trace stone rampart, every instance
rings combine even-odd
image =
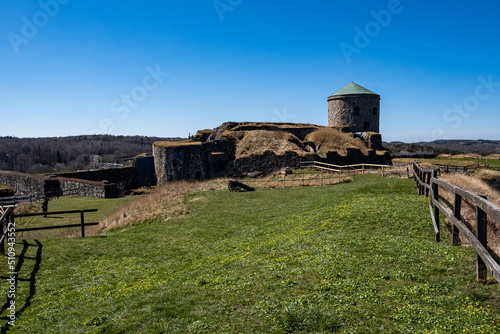
[[[36,194],[40,196],[46,196],[51,197],[71,195],[73,196],[94,197],[103,198],[116,197],[118,194],[115,184],[106,184],[102,182],[75,179],[59,177],[53,177],[38,175],[34,175],[8,171],[0,171],[0,184],[8,186],[12,188],[16,191],[16,195],[25,195]]]
[[[59,177],[76,179],[81,180],[96,181],[100,182],[105,181],[116,184],[117,186],[128,190],[136,188],[139,186],[139,182],[137,168],[134,166],[128,166],[130,167],[98,169],[83,171],[56,173],[52,174]]]

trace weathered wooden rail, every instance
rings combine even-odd
[[[457,173],[461,172],[464,173],[475,170],[476,169],[484,165],[478,164],[480,163],[476,163],[471,165],[466,166],[462,166],[442,165],[438,165],[439,170],[444,173]]]
[[[308,161],[304,162],[301,162],[301,168],[315,168],[340,173],[352,173],[354,174],[359,173],[363,174],[370,171],[380,171],[383,177],[389,174],[404,174],[409,178],[412,173],[411,164],[407,164],[398,166],[392,165],[364,164],[340,165],[331,164],[315,161]]]
[[[20,203],[25,202],[30,202],[38,200],[40,198],[37,193],[37,195],[30,195],[18,196],[4,197],[0,197],[0,206],[3,207],[13,207]]]
[[[4,255],[5,253],[5,239],[6,239],[9,232],[9,231],[8,227],[10,223],[13,223],[13,209],[12,207],[8,207],[3,211],[2,212],[0,219],[0,254]]]
[[[435,233],[436,242],[440,242],[440,212],[449,220],[452,225],[451,230],[451,241],[453,245],[459,245],[459,233],[466,237],[475,250],[477,255],[476,262],[476,270],[477,282],[486,283],[488,270],[496,280],[500,283],[500,266],[491,255],[488,250],[487,229],[487,223],[488,217],[496,224],[500,224],[500,208],[482,197],[469,191],[437,179],[438,173],[437,169],[422,168],[414,160],[413,165],[414,173],[419,195],[425,195],[430,198],[430,210]],[[475,207],[476,215],[476,233],[473,233],[467,226],[461,214],[463,200]],[[440,189],[450,192],[454,197],[454,201],[449,209],[441,204]]]

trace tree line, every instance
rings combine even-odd
[[[103,156],[103,162],[116,163],[124,163],[129,159],[139,154],[145,153],[152,154],[152,145],[155,141],[168,140],[178,140],[182,138],[165,138],[141,136],[86,135],[81,136],[34,138],[0,137],[0,170],[7,170],[33,174],[81,170],[90,168],[90,155],[99,155]]]
[[[496,154],[500,153],[500,141],[494,140],[437,140],[430,142],[407,143],[399,142],[384,142],[383,145],[385,148],[390,150],[393,157],[430,156],[436,156],[440,154],[456,154],[473,153],[485,156],[491,154]]]

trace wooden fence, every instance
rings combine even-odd
[[[484,167],[488,167],[484,164],[477,163],[470,165],[466,166],[462,166],[442,165],[437,165],[440,171],[444,173],[461,173],[459,172],[465,173],[476,170],[477,168]]]
[[[331,185],[350,181],[349,176],[354,176],[354,180],[356,175],[352,173],[350,174],[346,173],[342,174],[321,170],[321,172],[316,175],[304,173],[282,174],[277,174],[269,179],[242,179],[240,181],[246,184],[268,188],[282,188],[296,186],[318,186]]]
[[[3,207],[13,207],[20,203],[25,202],[30,202],[35,201],[40,199],[40,196],[37,194],[33,195],[18,196],[6,197],[0,197],[0,206]]]
[[[488,270],[496,280],[500,283],[500,266],[490,254],[488,250],[487,229],[487,221],[488,217],[496,224],[500,224],[500,208],[478,195],[438,179],[438,173],[437,169],[428,169],[422,168],[413,160],[413,168],[419,195],[425,195],[430,198],[429,206],[435,233],[436,242],[440,242],[440,212],[449,220],[452,225],[451,230],[452,245],[459,245],[459,232],[466,237],[476,252],[477,282],[486,283]],[[467,226],[461,214],[463,200],[475,207],[476,215],[476,233],[473,233]],[[440,199],[444,202],[440,194],[441,189],[450,192],[454,197],[454,203],[449,203],[450,209],[446,208],[441,204]]]
[[[88,212],[95,212],[99,209],[74,210],[66,211],[59,211],[36,213],[28,213],[16,214],[12,207],[8,207],[4,212],[0,218],[0,254],[5,254],[5,239],[10,232],[14,231],[14,233],[20,232],[67,228],[77,227],[81,227],[81,235],[83,239],[85,236],[85,227],[100,224],[97,222],[85,222],[85,218],[84,214]],[[16,218],[39,216],[54,215],[76,214],[80,213],[80,223],[76,224],[72,224],[49,226],[44,226],[28,228],[16,228],[15,223]]]
[[[400,174],[405,175],[408,179],[413,172],[411,168],[411,164],[399,165],[389,165],[367,164],[360,164],[346,165],[342,166],[315,161],[308,161],[304,162],[301,162],[301,168],[313,168],[330,171],[338,173],[349,173],[354,174],[359,173],[363,174],[376,171],[382,174],[382,176],[386,176],[394,174]]]

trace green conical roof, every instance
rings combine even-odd
[[[347,85],[332,95],[331,96],[355,95],[363,94],[370,95],[379,95],[375,93],[353,82],[352,82]]]

